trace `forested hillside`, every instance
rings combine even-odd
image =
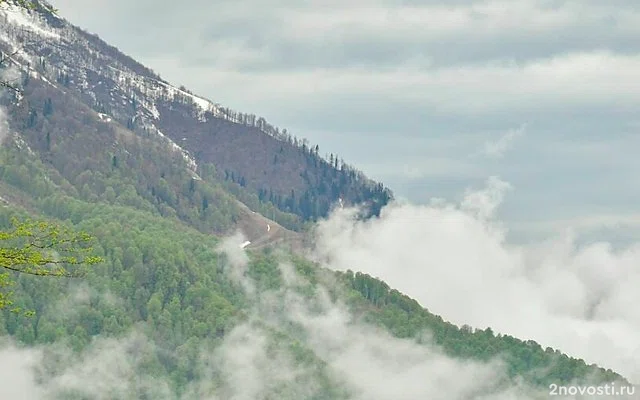
[[[83,356],[96,340],[107,338],[126,338],[133,329],[151,343],[134,370],[143,380],[153,376],[167,383],[169,395],[151,387],[128,386],[127,398],[167,398],[188,394],[208,373],[201,363],[202,349],[219,347],[228,333],[249,320],[254,303],[246,290],[229,276],[229,269],[234,268],[232,260],[217,251],[220,242],[216,237],[199,232],[185,222],[162,216],[152,210],[139,210],[127,205],[111,204],[105,200],[84,200],[64,193],[64,181],[44,180],[42,165],[32,160],[27,151],[5,145],[0,152],[4,169],[2,198],[24,199],[31,213],[57,219],[94,235],[98,239],[97,255],[105,257],[106,262],[93,268],[85,280],[59,280],[20,275],[15,293],[16,306],[36,311],[36,316],[31,318],[5,310],[0,317],[0,330],[25,345],[54,344],[66,346],[71,353],[64,363],[44,372],[48,379],[55,380]],[[494,335],[490,329],[478,330],[457,327],[430,313],[415,302],[376,279],[357,273],[338,275],[336,280],[329,279],[319,266],[296,257],[285,257],[310,284],[302,293],[311,297],[323,284],[349,304],[352,312],[368,324],[383,326],[395,336],[416,340],[425,329],[433,333],[434,340],[453,358],[486,361],[505,354],[509,376],[523,378],[528,382],[546,387],[550,382],[568,382],[595,374],[599,382],[608,382],[621,378],[611,371],[598,370],[552,349],[543,349],[534,342]],[[328,369],[306,344],[294,326],[272,333],[276,344],[299,343],[289,349],[301,364],[318,364],[313,377],[322,382],[313,398],[324,399],[349,398],[349,389],[329,378]],[[269,249],[249,254],[250,260],[246,274],[255,281],[259,292],[281,289],[286,279],[277,265],[284,260]],[[34,197],[21,190],[21,184],[8,186],[6,178],[13,169],[26,169],[49,195],[45,197]],[[0,209],[1,229],[8,229],[10,216],[26,215],[12,204]],[[89,389],[67,388],[56,393],[63,398],[70,398],[73,391],[83,399]],[[224,382],[217,380],[209,390],[220,389]],[[46,357],[53,363],[55,352]]]
[[[8,54],[19,44],[40,61],[29,65],[17,56],[11,66],[19,78],[19,91],[3,91],[0,108],[0,230],[11,230],[11,218],[38,217],[90,233],[98,241],[94,251],[106,261],[90,268],[86,278],[56,279],[16,274],[15,306],[36,312],[34,316],[0,310],[0,333],[15,342],[20,351],[40,351],[31,380],[45,398],[173,399],[234,398],[295,399],[362,399],[387,376],[379,371],[396,371],[405,358],[419,364],[435,354],[444,360],[429,371],[444,370],[454,382],[466,371],[503,371],[490,380],[476,379],[458,398],[501,393],[514,387],[546,394],[549,384],[625,381],[618,374],[539,345],[484,330],[455,326],[377,279],[355,272],[337,273],[264,242],[259,250],[243,251],[235,240],[222,239],[242,223],[251,223],[241,202],[291,229],[302,229],[309,221],[326,215],[333,201],[342,197],[346,204],[370,202],[369,214],[376,214],[391,197],[390,191],[330,155],[328,161],[321,157],[318,148],[292,138],[258,118],[212,105],[203,110],[188,92],[170,87],[146,68],[51,14],[30,16],[31,30],[19,29],[10,13],[3,16],[0,10],[0,48]],[[353,357],[363,351],[382,365],[361,384],[350,372],[372,366]]]

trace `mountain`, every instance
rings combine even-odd
[[[25,18],[15,9],[8,9],[3,18],[4,52],[10,54],[19,49],[9,60],[20,66],[23,73],[22,84],[28,89],[33,78],[49,86],[46,91],[56,87],[101,115],[140,135],[154,135],[166,138],[176,150],[181,153],[194,173],[198,173],[207,165],[213,166],[217,177],[238,185],[244,201],[255,209],[261,204],[273,204],[278,210],[298,216],[298,224],[283,219],[283,224],[290,228],[300,228],[300,223],[326,217],[332,205],[341,198],[347,204],[370,204],[368,215],[378,215],[380,210],[392,197],[392,193],[381,184],[371,181],[358,171],[331,154],[327,160],[320,156],[319,148],[268,123],[264,118],[232,110],[193,94],[183,87],[177,89],[155,73],[101,40],[55,16],[44,12],[36,19]],[[45,113],[44,102],[58,97],[51,93],[42,93],[41,103],[29,110],[34,116]],[[48,107],[58,105],[47,102]]]
[[[34,318],[4,310],[0,314],[0,331],[17,343],[7,351],[31,365],[13,368],[30,379],[21,392],[34,389],[32,398],[86,399],[90,398],[183,399],[219,398],[320,399],[361,399],[391,388],[382,398],[397,398],[407,388],[407,373],[416,386],[432,387],[441,398],[462,398],[531,389],[548,396],[549,384],[625,382],[619,374],[530,341],[450,323],[376,278],[356,272],[337,273],[277,245],[284,242],[301,248],[309,237],[300,233],[312,221],[327,215],[336,199],[346,205],[366,203],[364,218],[374,217],[393,196],[390,191],[334,157],[320,158],[318,149],[251,115],[235,112],[174,86],[104,42],[45,10],[26,11],[7,4],[0,6],[0,51],[10,56],[2,76],[20,91],[4,90],[0,102],[0,229],[9,229],[11,217],[38,216],[90,232],[97,240],[95,251],[107,261],[91,269],[85,280],[50,280],[18,275],[14,293],[17,307],[37,312]],[[239,228],[245,237],[223,238]],[[0,386],[0,392],[18,381],[6,380]],[[425,398],[424,392],[414,388],[414,398]]]

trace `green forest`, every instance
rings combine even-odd
[[[221,241],[217,236],[198,230],[210,222],[201,216],[200,201],[192,201],[182,217],[136,194],[133,178],[120,173],[118,167],[105,160],[111,172],[100,180],[86,179],[84,192],[75,190],[73,184],[56,175],[33,155],[15,145],[4,145],[0,151],[2,197],[11,192],[13,201],[20,202],[22,207],[0,207],[0,223],[3,230],[10,230],[12,218],[22,219],[35,215],[77,230],[87,232],[96,238],[95,255],[104,258],[104,262],[91,267],[83,278],[52,278],[19,274],[15,276],[14,306],[36,313],[31,316],[5,309],[0,316],[0,330],[25,346],[62,343],[80,354],[98,337],[121,337],[135,328],[140,329],[156,347],[139,366],[139,373],[163,378],[168,381],[175,396],[183,394],[191,382],[201,379],[196,349],[218,346],[233,328],[247,319],[247,310],[253,305],[242,288],[228,278],[224,270],[230,266],[227,258],[216,250]],[[396,337],[416,339],[425,328],[433,333],[435,342],[453,357],[486,361],[500,355],[507,359],[509,376],[525,378],[530,383],[542,386],[596,376],[598,381],[607,382],[621,377],[611,371],[601,370],[549,348],[543,349],[537,343],[494,334],[489,328],[482,330],[456,326],[429,312],[413,300],[390,288],[383,282],[362,273],[337,273],[334,290],[350,305],[352,312],[370,324],[384,327]],[[248,275],[258,282],[260,290],[278,289],[282,284],[282,276],[276,265],[283,259],[292,262],[300,274],[316,285],[324,273],[321,267],[291,254],[279,255],[268,249],[251,253]],[[215,200],[211,204],[219,213],[221,221],[232,221],[233,208]],[[327,381],[316,398],[336,398],[338,387]],[[69,294],[82,289],[88,294],[79,301],[69,298]],[[102,185],[105,191],[100,197],[89,189]],[[287,332],[279,332],[285,343],[295,339]],[[189,180],[185,179],[184,198],[189,196]],[[170,180],[177,172],[168,169],[165,175]],[[63,398],[74,398],[68,393],[62,393]]]

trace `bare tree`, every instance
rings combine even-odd
[[[20,92],[20,90],[13,82],[0,79],[0,88],[6,88],[16,92]],[[6,53],[0,51],[0,68],[1,68],[7,64],[8,60],[12,57],[17,54],[17,51],[11,54],[4,54]]]
[[[41,1],[35,0],[0,0],[0,8],[5,4],[13,4],[28,10],[34,10],[48,12],[54,14],[58,11],[50,5],[42,3]],[[0,79],[0,88],[6,88],[15,92],[20,93],[20,89],[12,82],[6,80]],[[11,54],[5,54],[4,52],[0,52],[0,68],[6,65],[11,58],[18,53],[17,51]]]

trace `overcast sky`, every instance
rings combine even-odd
[[[612,240],[640,231],[640,187],[637,183],[640,166],[639,105],[640,91],[640,2],[628,0],[599,1],[525,0],[514,1],[428,0],[268,1],[261,0],[219,1],[161,2],[146,0],[55,0],[62,16],[99,36],[158,72],[164,79],[231,108],[264,116],[269,122],[320,145],[322,153],[334,152],[413,203],[424,203],[434,196],[460,200],[468,187],[481,187],[489,176],[497,176],[512,185],[500,213],[515,233],[547,233],[570,226],[588,230],[607,226],[605,238]]]

